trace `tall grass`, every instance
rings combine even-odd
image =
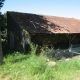
[[[46,62],[46,58],[44,58],[41,56],[39,57],[35,55],[26,55],[18,53],[14,53],[12,56],[11,54],[5,57],[4,59],[4,63],[0,68],[0,74],[2,75],[2,79],[3,78],[8,76],[11,80],[48,80],[52,78],[53,76],[53,72],[51,67],[47,66]]]
[[[4,57],[4,63],[1,67],[0,65],[0,80],[8,77],[8,80],[80,80],[80,60],[78,59],[74,59],[74,58],[68,61],[61,61],[63,62],[58,61],[55,63],[57,63],[56,65],[52,67],[52,66],[47,65],[48,62],[46,62],[47,58],[48,57],[41,56],[43,55],[39,56],[35,55],[36,51],[36,47],[31,44],[31,49],[32,49],[30,53],[30,54],[27,55],[23,53],[15,52],[12,54],[8,54],[8,55]]]
[[[76,80],[80,79],[80,75],[79,77],[80,73],[80,59],[78,59],[72,58],[71,60],[67,61],[57,62],[57,65],[55,67],[55,74],[54,77],[55,75],[55,80]]]

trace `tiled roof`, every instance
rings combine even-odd
[[[14,17],[12,18],[15,18],[17,22],[23,26],[25,27],[23,28],[26,28],[29,32],[34,33],[80,33],[80,20],[79,19],[69,18],[59,17],[53,16],[39,15],[27,13],[12,12],[7,12],[12,16]]]

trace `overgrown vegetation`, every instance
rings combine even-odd
[[[56,61],[56,65],[54,66],[49,66],[47,61],[45,60],[49,59],[47,57],[42,55],[44,51],[42,49],[41,55],[35,55],[37,47],[37,45],[35,48],[33,44],[30,44],[31,48],[31,52],[30,50],[29,54],[19,53],[20,52],[15,52],[11,54],[11,53],[5,56],[4,59],[4,63],[1,67],[0,65],[0,80],[2,79],[2,80],[6,79],[11,80],[79,80],[80,78],[80,59],[74,59],[74,58],[68,61],[65,61],[65,60],[61,62],[60,61]]]
[[[6,39],[7,37],[7,13],[3,13],[5,14],[0,15],[1,19],[0,20],[1,24],[0,22],[1,28],[1,36],[2,40],[8,40]]]

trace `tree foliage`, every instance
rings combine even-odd
[[[6,0],[0,0],[0,10],[2,6],[3,8],[3,4],[5,3],[2,3]],[[1,22],[1,17],[2,19],[1,13],[0,11],[0,24]],[[1,28],[1,23],[0,26]]]
[[[5,13],[1,15],[0,14],[1,19],[0,20],[1,24],[0,22],[1,27],[1,31],[5,30],[7,25],[7,14]]]
[[[1,10],[1,6],[2,8],[4,3],[2,3],[6,0],[0,0],[0,8]]]

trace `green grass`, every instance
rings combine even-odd
[[[26,55],[22,53],[23,54],[19,53],[15,53],[13,54],[9,54],[5,57],[4,58],[4,63],[1,67],[0,65],[0,79],[1,80],[1,79],[4,80],[4,78],[8,78],[8,80],[80,80],[80,60],[78,59],[72,59],[68,61],[64,61],[60,62],[59,61],[55,62],[57,63],[56,65],[52,67],[48,66],[46,60],[47,58],[43,56],[38,56],[30,54],[32,55]]]

